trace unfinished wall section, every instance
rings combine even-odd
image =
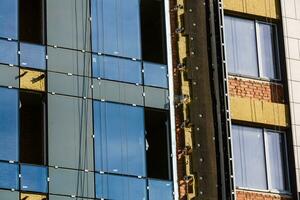
[[[257,78],[241,74],[230,73],[228,85],[230,93],[230,111],[232,120],[232,124],[241,126],[254,127],[259,127],[265,129],[278,130],[282,131],[287,139],[287,143],[288,161],[293,160],[293,153],[290,152],[290,122],[294,124],[293,113],[291,118],[290,115],[287,94],[286,95],[287,88],[285,70],[285,64],[283,59],[284,51],[281,47],[281,11],[280,4],[288,5],[290,9],[289,13],[293,10],[296,18],[295,10],[296,5],[291,5],[293,1],[282,1],[282,3],[278,0],[254,0],[250,1],[246,0],[239,1],[235,0],[223,0],[224,10],[225,15],[239,19],[255,20],[267,24],[272,24],[276,26],[276,36],[279,41],[274,41],[276,48],[278,60],[279,76],[276,80],[269,78],[261,77],[260,71]],[[237,186],[236,192],[237,200],[259,199],[261,200],[294,199],[294,194],[293,182],[294,184],[293,166],[290,166],[288,170],[290,174],[290,188],[288,193],[268,190],[264,191],[246,188]],[[284,28],[285,34],[289,34],[286,27],[288,20],[284,22],[285,26]],[[290,28],[295,34],[295,27],[300,27],[295,24]],[[293,43],[289,42],[293,46],[299,42],[295,40]],[[257,68],[262,67],[260,62]],[[300,55],[298,50],[298,52],[293,55]],[[257,52],[261,53],[259,47]],[[291,99],[293,92],[290,92]],[[292,88],[290,83],[289,89]],[[285,49],[288,49],[287,44]],[[289,68],[289,63],[287,63]]]
[[[215,133],[214,126],[213,103],[211,92],[209,66],[207,28],[207,14],[205,1],[185,0],[173,1],[172,24],[174,33],[173,38],[174,79],[177,98],[176,108],[177,136],[178,152],[177,156],[178,160],[178,171],[180,191],[180,199],[218,199],[218,182],[216,154],[214,135]]]

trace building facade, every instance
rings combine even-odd
[[[172,74],[169,75],[167,51],[171,51],[166,35],[164,1],[113,0],[1,0],[0,5],[0,134],[0,200],[27,200],[116,199],[165,200],[174,198],[174,190],[177,186],[176,175],[176,156],[175,147],[174,120],[171,103]]]
[[[176,60],[174,81],[178,83],[175,87],[175,93],[187,99],[180,107],[176,107],[177,145],[178,153],[178,174],[180,199],[235,199],[239,200],[252,199],[299,199],[299,139],[298,122],[299,116],[297,84],[299,67],[299,25],[300,1],[259,0],[249,1],[234,0],[210,1],[177,0],[171,2],[173,9],[171,13],[175,20],[171,22],[174,34],[173,44],[173,60]]]
[[[300,193],[300,96],[298,92],[300,77],[300,0],[294,0],[67,0],[1,0],[0,5],[0,200],[87,200],[91,199],[126,200],[284,200],[299,199]]]

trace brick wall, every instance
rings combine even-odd
[[[279,83],[272,83],[267,81],[263,81],[257,80],[238,77],[230,76],[229,79],[229,91],[231,96],[247,97],[270,102],[279,103],[283,103],[285,102],[284,97],[284,92],[283,85]]]
[[[236,192],[237,196],[237,200],[292,200],[292,197],[291,197],[284,195],[273,194],[269,193],[257,192],[242,190],[237,190]]]

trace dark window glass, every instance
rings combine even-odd
[[[40,45],[36,45],[24,43],[20,43],[20,53],[21,51],[20,60],[20,65],[24,67],[28,67],[32,68],[41,69],[45,70],[46,66],[46,60],[45,51],[45,47]]]
[[[93,52],[100,52],[108,54],[140,59],[141,57],[141,51],[140,20],[140,7],[139,0],[122,1],[120,0],[92,0],[92,40]]]
[[[141,73],[141,62],[132,60],[119,58],[108,56],[103,56],[93,55],[93,76],[96,77],[101,77],[101,78],[114,80],[128,82],[133,83],[137,83],[141,84],[142,80]]]
[[[20,162],[41,165],[45,165],[46,161],[45,128],[45,108],[46,110],[45,102],[45,98],[42,93],[28,92],[20,92],[20,112],[21,116],[20,147]]]
[[[95,156],[96,170],[115,173],[145,176],[145,148],[144,125],[144,113],[143,108],[118,104],[98,102],[94,101],[94,115],[95,139]]]
[[[0,11],[0,37],[10,38],[18,40],[18,0],[1,0]]]
[[[19,175],[18,177],[19,172],[19,168],[17,164],[4,163],[0,162],[0,188],[9,189],[18,189],[19,187]]]
[[[166,64],[167,62],[166,54],[165,29],[165,23],[164,16],[165,18],[164,9],[164,0],[141,0],[141,18],[142,24],[141,22],[142,36],[142,56],[144,60],[157,63]]]
[[[167,67],[168,66],[164,65],[146,62],[143,63],[144,71],[144,83],[145,85],[161,87],[166,88],[168,88],[167,68]]]
[[[18,43],[14,41],[2,40],[0,40],[0,63],[10,64],[17,65],[18,65],[18,54],[17,56],[18,50]]]
[[[0,139],[0,160],[8,160],[18,161],[19,143],[19,103],[18,90],[2,88],[0,88]]]
[[[170,160],[169,137],[169,131],[168,112],[162,111],[163,110],[150,109],[146,108],[145,111],[145,125],[146,129],[147,147],[147,173],[148,177],[160,179],[164,179],[168,180],[171,179],[171,175],[170,171],[171,167]]]
[[[173,200],[173,189],[172,182],[156,180],[149,179],[151,180],[148,181],[149,185],[149,200]]]
[[[38,192],[47,193],[48,189],[48,183],[47,179],[48,175],[47,174],[47,167],[36,166],[28,165],[21,165],[21,189],[25,191],[31,191]]]
[[[227,60],[227,64],[229,72],[234,73],[252,76],[259,77],[258,65],[257,50],[256,41],[255,22],[251,20],[247,20],[239,18],[226,16],[225,19],[225,27]]]
[[[110,175],[106,175],[96,174],[96,198],[112,199],[119,200],[142,200],[146,199],[146,181],[143,179],[139,179],[135,178],[118,176]],[[161,199],[168,200],[168,199],[161,198]]]
[[[19,8],[20,30],[20,40],[23,41],[35,43],[40,44],[44,44],[45,37],[44,30],[44,0],[19,0]]]

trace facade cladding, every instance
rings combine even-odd
[[[299,199],[300,182],[300,98],[298,94],[300,78],[300,0],[85,0],[0,0],[0,200],[69,200],[73,199],[144,200],[280,200]]]
[[[0,167],[0,200],[33,200],[110,199],[169,200],[174,199],[174,188],[172,160],[168,70],[164,7],[164,1],[114,0],[0,0],[0,7]]]

